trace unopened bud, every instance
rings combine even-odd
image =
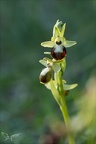
[[[67,96],[69,94],[69,90],[65,90],[65,94],[63,95]]]
[[[44,68],[41,72],[39,78],[40,82],[43,83],[47,83],[51,80],[52,76],[52,71],[53,71],[51,67],[46,67],[48,68]]]

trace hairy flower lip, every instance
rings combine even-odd
[[[53,49],[52,47],[51,54],[52,58],[54,58],[56,60],[61,60],[66,57],[67,53],[66,48],[64,47],[62,47],[61,51],[57,49],[58,50],[56,50],[55,46]]]
[[[52,77],[52,74],[53,70],[50,66],[45,68],[41,71],[39,78],[40,82],[40,83],[44,84],[50,82],[50,81]]]

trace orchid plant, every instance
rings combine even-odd
[[[72,84],[70,85],[66,84],[66,81],[62,79],[64,73],[66,68],[66,56],[67,52],[66,49],[76,44],[76,41],[70,41],[65,39],[64,35],[65,31],[66,23],[63,24],[62,21],[57,20],[57,21],[53,28],[53,36],[51,37],[51,41],[42,42],[41,45],[41,46],[49,48],[51,48],[51,52],[45,52],[43,53],[48,54],[53,58],[51,59],[46,57],[39,61],[39,62],[45,66],[45,67],[41,72],[39,77],[40,83],[44,84],[48,90],[49,89],[52,93],[61,110],[65,123],[67,130],[69,129],[70,121],[70,120],[66,103],[65,98],[66,95],[68,95],[69,91],[75,88],[79,84]],[[68,134],[68,140],[69,144],[75,144],[74,138],[70,132]]]

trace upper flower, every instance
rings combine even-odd
[[[66,48],[70,47],[76,44],[76,41],[70,41],[65,39],[64,35],[66,24],[65,22],[63,25],[62,21],[57,20],[57,21],[53,28],[53,36],[51,37],[51,41],[42,42],[41,45],[41,46],[51,48],[55,46],[57,43],[57,46],[59,42],[59,46],[61,44]]]
[[[52,48],[51,54],[54,59],[59,60],[65,57],[66,55],[66,48],[70,47],[76,44],[76,41],[69,41],[65,39],[64,35],[66,24],[65,22],[63,25],[62,21],[57,20],[57,21],[53,28],[53,36],[51,37],[51,41],[42,42],[41,45],[41,46],[45,47]]]

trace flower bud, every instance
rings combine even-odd
[[[51,67],[46,67],[48,68],[44,68],[41,72],[39,78],[40,82],[43,83],[47,83],[51,80],[52,76],[52,71],[53,71]]]
[[[64,95],[67,96],[68,96],[69,92],[69,90],[65,90],[65,91]]]

